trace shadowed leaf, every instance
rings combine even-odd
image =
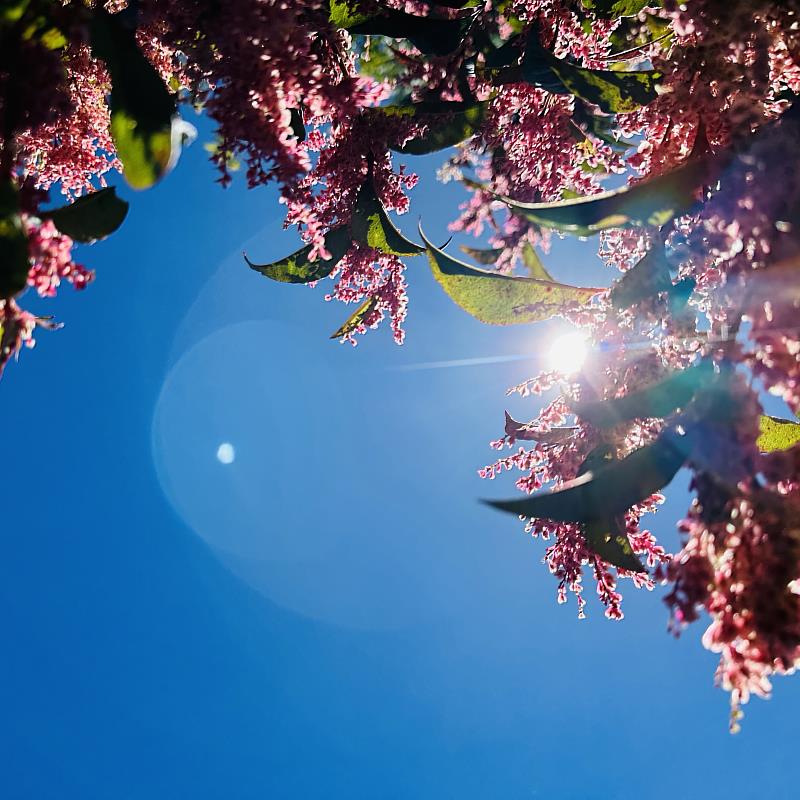
[[[254,270],[273,280],[288,283],[308,283],[329,276],[337,264],[350,248],[353,239],[347,226],[342,226],[331,231],[325,236],[325,246],[333,258],[327,260],[319,258],[313,262],[308,259],[313,245],[308,245],[287,257],[278,261],[267,264],[254,264],[245,253],[244,257],[248,265]]]
[[[507,410],[505,413],[505,432],[507,436],[513,439],[524,441],[535,441],[544,444],[555,444],[566,440],[578,429],[577,426],[556,427],[546,431],[539,431],[527,424],[519,422],[511,417]]]
[[[685,444],[675,432],[667,430],[653,443],[637,450],[622,460],[615,461],[596,471],[590,471],[552,491],[521,498],[485,501],[489,505],[503,511],[531,518],[543,518],[564,522],[599,522],[621,513],[658,491],[671,481],[686,459]]]
[[[401,145],[392,147],[392,149],[405,154],[423,155],[457,145],[473,136],[483,120],[487,103],[465,103],[440,101],[435,103],[422,103],[413,105],[407,108],[413,109],[412,117],[422,116],[428,127],[426,133]]]
[[[495,263],[504,251],[504,248],[492,248],[488,249],[474,248],[465,245],[461,245],[459,249],[475,261],[481,264],[487,265]]]
[[[610,294],[611,302],[615,308],[621,309],[652,297],[659,292],[668,291],[673,287],[663,246],[658,242],[645,255],[614,284]]]
[[[616,514],[603,519],[586,521],[583,526],[582,531],[588,547],[605,561],[615,566],[634,571],[644,571],[644,567],[633,551],[626,531],[624,514]],[[588,454],[577,473],[578,477],[590,472],[595,475],[617,460],[615,450],[607,443],[601,443]]]
[[[127,214],[129,206],[127,202],[117,197],[115,187],[108,187],[78,198],[75,202],[61,208],[45,212],[41,216],[45,219],[50,219],[61,232],[76,241],[84,243],[104,238],[114,232],[123,222]]]
[[[585,303],[602,289],[577,287],[544,280],[508,276],[475,268],[451,257],[428,241],[420,227],[420,233],[427,248],[427,252],[433,275],[454,302],[477,319],[490,324],[503,325],[529,323],[549,319],[578,304]]]
[[[582,419],[598,427],[611,427],[622,422],[638,418],[664,417],[690,402],[697,391],[711,383],[715,377],[714,365],[710,362],[703,362],[697,365],[672,374],[660,381],[646,388],[619,398],[575,404],[574,411]]]
[[[463,40],[466,24],[463,19],[450,20],[416,16],[391,9],[387,9],[380,14],[347,26],[351,33],[365,35],[380,35],[396,39],[407,39],[422,53],[430,55],[448,55],[460,45]]]
[[[504,196],[498,197],[517,213],[542,226],[557,229],[580,236],[588,236],[609,228],[643,225],[662,225],[677,216],[687,212],[696,204],[698,190],[720,171],[722,162],[720,158],[700,157],[691,160],[671,172],[633,185],[587,197],[548,203],[523,203]]]

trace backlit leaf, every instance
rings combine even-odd
[[[141,189],[149,187],[173,166],[180,148],[180,142],[173,137],[173,119],[177,113],[175,101],[158,72],[140,51],[135,39],[135,32],[125,26],[118,15],[110,15],[101,8],[95,8],[91,25],[91,45],[93,57],[103,60],[110,74],[112,86],[109,103],[111,111],[110,131],[119,157],[123,164],[125,180],[134,188]]]
[[[769,452],[788,449],[800,443],[800,423],[771,416],[763,415],[759,418],[760,433],[756,443],[759,450],[763,452]]]
[[[67,206],[43,213],[41,218],[50,219],[62,233],[79,242],[89,242],[104,238],[114,232],[122,223],[127,215],[129,203],[117,197],[115,188],[107,187],[83,196]]]
[[[503,325],[537,322],[560,314],[569,308],[586,303],[602,289],[577,287],[544,280],[510,276],[474,268],[448,255],[431,243],[420,229],[420,233],[425,243],[433,275],[454,302],[477,319],[490,324]]]
[[[341,338],[355,332],[360,325],[366,320],[376,306],[378,301],[376,296],[371,296],[359,306],[356,310],[335,333],[331,335],[330,339],[336,339]]]
[[[267,264],[254,264],[245,253],[244,258],[249,266],[256,271],[273,280],[287,283],[307,283],[327,277],[350,248],[352,239],[348,226],[342,226],[331,231],[325,236],[325,246],[333,258],[327,260],[319,258],[314,261],[308,260],[313,246],[308,245],[287,257],[278,261]]]
[[[626,72],[583,68],[556,58],[531,37],[527,42],[522,63],[522,77],[529,83],[550,92],[558,94],[573,94],[585,101],[595,104],[605,113],[626,113],[635,111],[657,97],[656,87],[661,76],[653,71],[636,71]]]
[[[352,219],[352,239],[391,255],[417,255],[423,252],[425,248],[410,241],[401,233],[390,219],[375,192],[372,178],[369,176],[359,191]]]
[[[535,249],[529,242],[525,242],[522,251],[522,259],[530,277],[549,281],[554,280],[544,266]]]
[[[357,0],[329,0],[329,18],[331,23],[340,28],[349,28],[366,21],[370,18],[370,14],[361,11],[361,3]]]
[[[636,16],[644,7],[658,5],[652,0],[581,0],[581,3],[584,8],[594,13],[595,16],[604,19],[616,19],[627,16]]]
[[[595,471],[590,471],[552,491],[539,493],[530,497],[485,501],[491,506],[503,511],[531,518],[541,518],[564,522],[581,522],[604,521],[617,514],[622,513],[661,489],[671,481],[686,459],[686,444],[673,430],[667,430],[652,443],[635,451],[626,457]]]

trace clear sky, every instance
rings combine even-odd
[[[653,800],[796,797],[800,678],[777,679],[774,700],[750,702],[741,735],[727,734],[727,696],[712,686],[716,657],[702,649],[698,625],[676,642],[667,633],[662,593],[625,589],[626,620],[611,624],[588,587],[588,621],[577,621],[574,602],[557,606],[554,581],[540,562],[545,545],[525,536],[516,520],[478,505],[477,497],[512,495],[512,480],[481,482],[475,471],[494,457],[487,443],[501,434],[504,407],[526,420],[536,413],[530,401],[504,398],[504,389],[533,374],[552,327],[488,328],[459,311],[434,283],[424,259],[412,259],[407,344],[398,349],[387,331],[370,332],[355,349],[328,340],[348,311],[323,299],[324,289],[276,285],[247,269],[239,254],[270,261],[297,247],[297,235],[281,230],[281,209],[272,190],[219,189],[198,143],[160,187],[140,195],[121,190],[133,203],[122,231],[83,253],[98,279],[81,297],[66,287],[58,301],[33,305],[67,323],[10,366],[0,388],[5,416],[4,518],[0,534],[0,794],[3,800],[265,800],[275,798]],[[402,226],[411,233],[420,214],[431,237],[444,239],[460,190],[432,182],[431,160],[408,158],[425,175]],[[593,284],[603,272],[590,264],[590,249],[561,245],[547,263],[558,278]],[[681,475],[654,527],[670,549],[677,544],[674,522],[689,503]],[[413,364],[529,354],[490,365],[415,368]]]

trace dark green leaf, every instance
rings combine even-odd
[[[656,87],[661,76],[653,71],[626,72],[586,69],[556,58],[531,37],[528,41],[522,63],[522,75],[527,82],[553,93],[575,95],[583,100],[594,104],[607,113],[625,113],[635,111],[657,97]]]
[[[338,339],[353,333],[366,320],[377,305],[378,300],[376,296],[371,296],[359,306],[356,310],[334,334],[329,338],[334,339]]]
[[[177,114],[175,101],[159,74],[143,54],[136,43],[134,31],[125,27],[119,15],[111,15],[98,7],[93,14],[91,26],[91,41],[92,55],[104,61],[110,75],[112,87],[110,98],[111,120],[110,131],[119,157],[123,164],[125,178],[132,187],[139,189],[150,187],[172,166],[180,149],[172,134],[173,119]]]
[[[423,119],[429,128],[425,134],[392,149],[405,154],[420,155],[426,154],[457,145],[474,135],[484,118],[486,103],[465,103],[440,101],[436,103],[420,103],[410,107],[414,109],[414,116],[424,115]]]
[[[288,283],[307,283],[327,277],[350,248],[353,239],[347,226],[341,226],[330,231],[325,238],[325,245],[332,257],[329,261],[319,258],[313,262],[308,259],[313,245],[308,245],[288,257],[272,263],[260,265],[250,261],[245,253],[246,263],[254,270],[273,280]]]
[[[670,172],[629,186],[592,196],[549,203],[524,203],[505,197],[499,198],[515,211],[541,226],[554,228],[580,236],[588,236],[609,228],[643,225],[662,225],[673,218],[689,211],[697,202],[697,194],[702,186],[717,176],[724,159],[711,157],[697,157]]]
[[[800,443],[800,423],[771,416],[762,415],[759,420],[760,435],[755,443],[761,452],[770,452],[789,449]]]
[[[91,193],[80,198],[71,204],[42,214],[42,218],[50,219],[62,233],[79,242],[89,242],[107,237],[121,225],[127,215],[129,203],[117,197],[115,188],[109,187]]]
[[[485,501],[491,506],[510,513],[533,518],[543,518],[563,522],[582,522],[605,521],[644,500],[670,482],[685,461],[687,448],[674,431],[668,429],[653,443],[637,450],[622,460],[615,461],[596,471],[590,471],[550,492],[544,492],[528,497],[497,501]]]
[[[420,228],[420,233],[425,243],[433,275],[454,302],[479,320],[491,324],[504,325],[536,322],[556,316],[568,309],[588,302],[591,297],[602,290],[594,288],[585,288],[566,285],[550,281],[508,276],[474,268],[448,255],[430,243]]]
[[[713,363],[705,361],[697,365],[671,374],[662,380],[643,389],[619,398],[575,404],[574,411],[581,419],[598,427],[611,427],[620,423],[638,418],[661,418],[686,405],[692,400],[697,391],[711,384],[716,377]]]
[[[627,535],[624,515],[618,515],[605,520],[592,520],[585,523],[583,527],[583,533],[587,546],[604,561],[614,566],[634,572],[642,572],[646,571],[638,556],[634,553]]]
[[[20,215],[16,213],[0,216],[0,298],[7,299],[22,291],[26,285],[29,268],[28,247],[28,239]]]
[[[382,252],[393,255],[417,255],[423,252],[425,248],[406,239],[391,221],[375,193],[372,178],[368,177],[359,192],[352,218],[352,239]]]
[[[462,19],[449,20],[415,16],[391,9],[387,9],[380,14],[347,27],[351,33],[365,35],[380,35],[396,39],[407,39],[421,52],[428,55],[448,55],[462,43],[466,28],[466,22]]]
[[[646,299],[650,299],[659,292],[668,291],[673,287],[663,245],[658,241],[643,257],[616,282],[611,291],[610,296],[613,307],[620,309],[625,308]]]
[[[527,424],[521,423],[512,418],[506,410],[505,415],[505,434],[512,439],[524,441],[534,441],[544,444],[556,444],[565,441],[578,429],[577,426],[556,427],[546,431],[539,431]]]

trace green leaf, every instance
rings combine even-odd
[[[421,52],[427,55],[449,55],[463,42],[467,22],[463,19],[449,20],[415,16],[391,9],[387,9],[380,14],[347,27],[351,33],[365,35],[380,35],[395,39],[407,39]]]
[[[449,256],[430,242],[420,228],[420,233],[426,245],[428,258],[435,278],[454,302],[477,319],[490,324],[503,325],[537,322],[559,315],[569,308],[586,303],[602,289],[577,287],[544,280],[503,275],[498,273],[477,269]]]
[[[103,60],[110,74],[112,86],[109,103],[111,114],[110,130],[118,155],[124,166],[124,177],[133,188],[142,189],[151,186],[172,167],[179,151],[179,144],[173,141],[173,119],[177,114],[175,101],[161,77],[139,49],[135,39],[135,32],[125,27],[119,15],[110,15],[98,7],[94,12],[91,24],[91,45],[93,57]]]
[[[308,245],[287,257],[278,261],[261,265],[251,262],[245,253],[244,257],[247,263],[252,269],[273,280],[286,283],[307,283],[319,280],[330,275],[334,268],[351,247],[352,239],[348,226],[341,226],[330,231],[325,237],[325,245],[332,257],[329,261],[319,258],[313,262],[308,259],[313,245]]]
[[[613,306],[618,309],[626,308],[643,300],[651,298],[659,292],[668,291],[673,287],[663,245],[659,241],[630,269],[614,285],[609,296]]]
[[[587,546],[604,561],[616,567],[635,572],[646,572],[645,568],[639,558],[633,551],[626,530],[624,515],[620,515],[604,520],[592,520],[584,524],[583,533]]]
[[[19,213],[0,216],[0,298],[6,299],[12,297],[23,290],[26,286],[29,268],[28,247],[28,239]]]
[[[526,241],[522,250],[522,257],[523,263],[528,271],[529,277],[549,281],[553,281],[552,277],[544,266],[533,245]]]
[[[756,442],[758,449],[763,452],[770,452],[789,449],[800,443],[800,423],[771,416],[763,415],[759,418],[760,434]]]
[[[401,256],[419,255],[425,248],[406,239],[389,218],[375,191],[371,176],[369,176],[359,191],[352,218],[352,236],[354,240],[387,254]]]
[[[653,71],[636,71],[626,72],[586,69],[556,58],[531,36],[527,42],[522,63],[522,77],[529,83],[550,92],[560,94],[573,94],[585,101],[593,103],[606,113],[626,113],[634,111],[653,100],[657,95],[656,87],[661,76]]]
[[[340,28],[349,28],[366,21],[370,18],[370,14],[361,11],[361,3],[357,0],[329,0],[329,19],[331,23]]]
[[[487,265],[495,263],[504,251],[504,248],[493,248],[487,249],[477,248],[473,248],[462,244],[459,249],[475,261],[481,264]]]
[[[647,498],[670,482],[686,459],[686,448],[675,431],[667,430],[652,443],[635,451],[625,458],[598,469],[589,471],[552,491],[539,493],[530,497],[485,501],[489,505],[503,511],[531,518],[542,518],[560,522],[604,522]]]
[[[689,211],[697,202],[697,194],[702,186],[718,175],[725,160],[719,157],[704,156],[692,159],[671,172],[614,190],[592,196],[549,203],[532,203],[518,202],[508,197],[498,196],[510,208],[543,227],[555,228],[579,236],[588,236],[609,228],[643,225],[662,225],[673,218]]]
[[[117,197],[115,187],[108,187],[91,193],[80,198],[71,204],[55,210],[45,212],[41,215],[43,219],[51,219],[60,232],[79,242],[89,242],[107,237],[121,225],[127,215],[129,203]]]
[[[716,375],[713,363],[709,361],[704,361],[699,364],[671,374],[662,380],[643,389],[629,394],[623,397],[575,404],[574,411],[583,420],[601,428],[612,427],[620,423],[638,418],[662,418],[689,403],[697,391],[711,384]]]
[[[411,106],[414,116],[422,115],[429,128],[426,133],[401,145],[392,147],[392,149],[405,154],[420,155],[426,154],[454,146],[472,137],[483,121],[487,103],[469,103],[438,101],[415,104]]]
[[[634,16],[647,6],[654,6],[659,4],[653,0],[581,0],[582,6],[587,10],[591,11],[596,17],[604,19],[617,19],[621,17]]]
[[[356,310],[335,333],[331,335],[330,339],[338,339],[346,336],[354,332],[368,317],[377,305],[378,300],[376,296],[371,296],[359,306]]]

